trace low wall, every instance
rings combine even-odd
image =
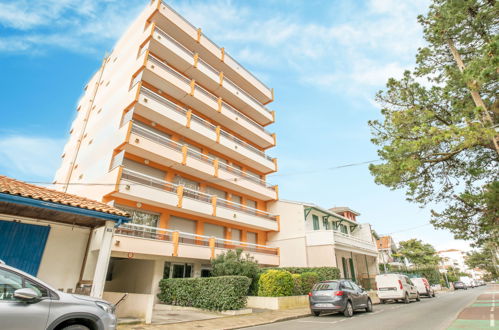
[[[372,303],[375,304],[379,304],[380,302],[380,300],[378,296],[376,291],[370,290],[372,291],[368,291],[368,294],[371,299]]]
[[[132,293],[127,296],[127,298],[118,305],[116,310],[116,314],[118,318],[138,318],[143,320],[147,323],[151,322],[152,313],[154,298],[153,294],[136,294]],[[111,303],[115,304],[123,297],[124,293],[120,292],[103,292],[103,299]]]
[[[309,302],[308,295],[301,296],[275,297],[271,297],[247,296],[247,308],[256,308],[276,310],[285,309],[304,307],[309,307]]]

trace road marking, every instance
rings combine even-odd
[[[490,326],[493,327],[495,326],[494,314],[490,314]]]

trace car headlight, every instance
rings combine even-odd
[[[113,305],[102,302],[95,302],[98,307],[99,307],[106,312],[112,314],[114,314],[115,310],[115,307]]]

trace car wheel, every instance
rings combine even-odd
[[[320,313],[322,312],[318,311],[314,311],[311,313],[315,316],[320,316]]]
[[[416,297],[416,301],[419,302],[421,300],[420,297],[419,292]]]
[[[437,297],[436,296],[435,292],[433,292],[432,295],[433,298]]]
[[[405,304],[409,304],[410,302],[410,301],[408,293],[407,294],[406,292],[405,297],[403,301]]]
[[[62,328],[62,330],[90,330],[87,326],[76,324],[72,324],[74,325],[65,326],[67,327]]]
[[[373,310],[373,306],[370,298],[369,300],[368,298],[366,308],[366,312],[372,312]]]
[[[353,315],[353,307],[351,302],[349,301],[348,301],[346,306],[343,312],[344,316],[347,317],[352,317]]]
[[[382,304],[386,304],[386,300],[382,299],[380,299],[380,303]]]

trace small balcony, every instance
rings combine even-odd
[[[229,249],[241,249],[255,258],[260,264],[267,265],[279,265],[279,259],[278,249],[262,245],[224,239],[195,234],[176,231],[155,227],[146,226],[137,224],[124,224],[116,228],[112,246],[112,250],[118,252],[168,256],[176,256],[184,258],[204,259],[208,260]]]
[[[274,136],[253,120],[202,87],[196,84],[195,80],[191,80],[177,71],[168,64],[149,54],[144,70],[136,78],[144,81],[152,85],[192,108],[200,112],[224,126],[233,131],[239,132],[257,145],[264,149],[275,145]]]
[[[258,123],[262,125],[271,124],[274,120],[274,114],[269,110],[260,102],[224,75],[222,71],[216,69],[198,56],[200,55],[190,51],[162,30],[156,27],[151,33],[152,37],[149,42],[143,49],[148,49],[154,54],[165,59],[180,72],[199,83],[252,118]]]
[[[278,229],[278,220],[277,216],[264,211],[253,208],[198,191],[186,188],[182,185],[178,185],[167,181],[158,179],[138,172],[123,168],[117,186],[117,191],[112,193],[113,196],[121,198],[177,211],[223,222],[254,228],[259,230],[274,231]]]
[[[190,139],[208,147],[263,173],[268,173],[276,171],[276,164],[273,158],[268,155],[217,126],[192,113],[192,111],[177,105],[166,98],[144,87],[140,87],[138,99],[129,117],[133,118],[133,112],[161,125],[169,128]]]
[[[158,5],[159,11],[151,17],[151,21],[164,31],[168,31],[169,35],[179,42],[192,52],[196,53],[218,71],[222,71],[228,77],[238,86],[245,90],[261,103],[265,104],[273,101],[273,90],[268,87],[246,69],[226,52],[203,34],[201,30],[195,27],[164,2],[161,1]]]
[[[277,193],[275,189],[260,178],[199,152],[191,148],[159,134],[145,125],[132,122],[131,133],[128,142],[123,148],[125,151],[130,153],[191,175],[208,182],[216,180],[217,184],[232,190],[239,191],[254,198],[264,200],[273,200],[277,199]]]
[[[337,248],[354,252],[366,254],[372,256],[377,256],[378,253],[376,245],[374,242],[362,239],[353,235],[346,234],[339,231],[333,230],[314,230],[306,233],[307,246],[328,245],[333,245]]]

